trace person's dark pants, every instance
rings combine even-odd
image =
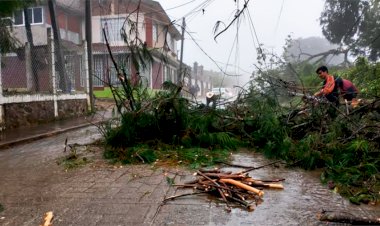
[[[339,98],[338,94],[334,93],[329,93],[331,94],[325,95],[325,96],[327,100],[336,106],[340,105],[339,104]]]
[[[328,115],[332,118],[336,118],[337,116],[337,107],[339,107],[339,97],[338,93],[334,93],[334,92],[327,95],[325,95],[326,99],[330,102],[331,102],[331,104],[327,110]]]
[[[357,94],[356,90],[352,88],[350,88],[344,93],[343,98],[346,99],[348,101],[352,101],[352,99],[356,98]]]

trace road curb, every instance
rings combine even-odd
[[[97,120],[99,121],[91,122],[86,122],[82,124],[54,130],[38,134],[20,138],[2,142],[0,140],[0,151],[16,145],[26,143],[37,140],[52,136],[63,133],[69,131],[85,127],[94,126],[101,123],[108,121],[106,120]]]

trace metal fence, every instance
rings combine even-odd
[[[5,55],[1,56],[0,61],[0,125],[4,122],[4,105],[8,104],[45,101],[54,101],[54,116],[58,118],[58,108],[57,103],[61,100],[79,100],[86,99],[89,107],[89,79],[87,67],[87,54],[86,41],[81,46],[67,41],[61,41],[60,44],[54,39],[50,28],[47,29],[47,45],[32,46],[27,43],[16,51]]]
[[[86,92],[87,87],[86,76],[84,64],[85,51],[83,46],[79,46],[66,41],[62,41],[61,45],[58,45],[56,40],[49,38],[49,42],[45,45],[35,46],[31,46],[28,42],[24,46],[19,48],[16,52],[10,53],[2,57],[1,72],[1,80],[3,96],[30,94],[53,94],[55,86],[58,93],[69,93],[73,94]],[[56,84],[53,87],[53,69],[54,71]],[[58,55],[61,54],[62,62]],[[58,46],[62,47],[58,50]],[[54,69],[51,65],[55,65]]]

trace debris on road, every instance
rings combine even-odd
[[[172,200],[179,197],[203,193],[207,193],[221,199],[226,203],[228,212],[231,210],[232,204],[244,207],[249,211],[253,211],[255,207],[260,203],[264,195],[263,188],[284,189],[283,184],[277,183],[286,179],[260,180],[250,177],[246,171],[235,173],[230,172],[232,171],[222,171],[218,169],[213,170],[199,170],[195,173],[196,179],[192,181],[182,184],[174,184],[173,186],[184,188],[192,188],[198,191],[192,193],[173,196],[166,198],[164,201]]]
[[[346,223],[354,225],[379,225],[380,223],[380,218],[378,217],[367,217],[357,216],[349,213],[343,212],[330,211],[322,210],[322,211],[318,216],[319,220],[322,221],[329,222],[333,222]]]
[[[43,226],[51,226],[52,224],[51,225],[53,217],[53,212],[51,211],[48,212],[46,212],[43,220],[43,224],[40,225]]]

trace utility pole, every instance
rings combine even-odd
[[[183,18],[182,23],[182,29],[181,42],[181,46],[180,61],[180,65],[178,75],[178,82],[177,82],[179,85],[182,78],[183,62],[183,55],[184,43],[184,39],[185,29],[186,25],[185,18]]]
[[[92,77],[93,69],[92,64],[93,60],[92,47],[92,6],[91,1],[93,0],[86,0],[85,11],[85,17],[86,15],[85,22],[85,27],[86,37],[87,47],[88,63],[89,83],[90,108],[92,112],[94,109],[94,105],[93,84],[93,75]]]

